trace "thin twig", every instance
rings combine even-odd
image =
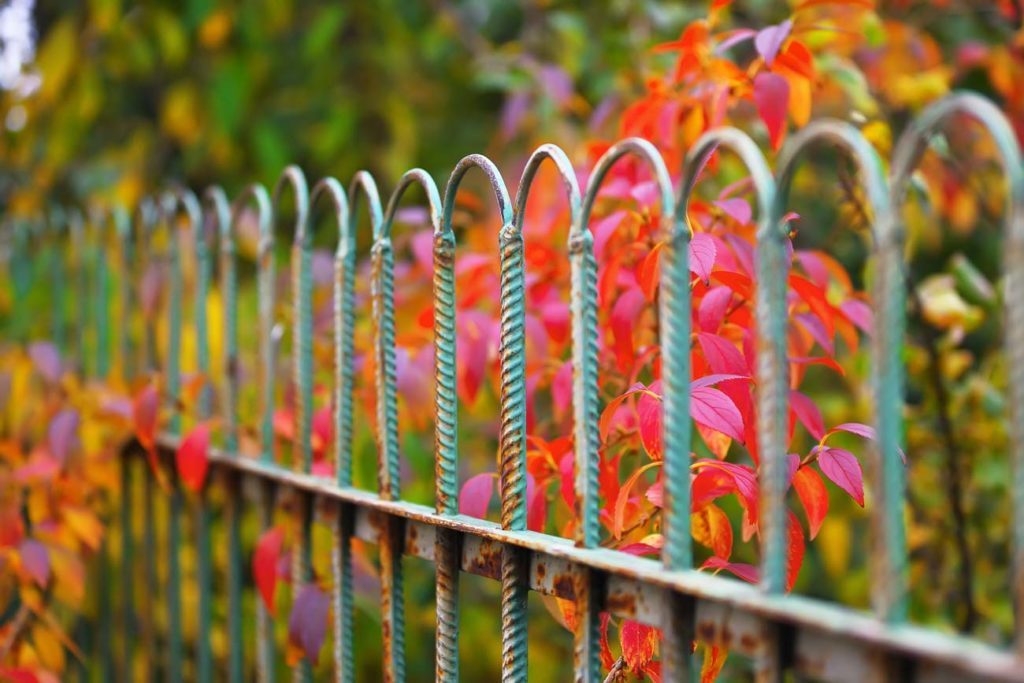
[[[619,680],[620,675],[624,672],[626,663],[624,659],[621,655],[615,662],[604,680],[604,683],[614,683]]]

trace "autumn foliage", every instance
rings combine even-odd
[[[947,91],[959,77],[982,69],[1011,112],[1023,112],[1024,38],[1011,49],[964,45],[950,65],[935,40],[911,25],[884,18],[871,0],[803,0],[771,26],[744,26],[737,2],[712,0],[705,16],[689,23],[676,39],[652,47],[653,69],[613,121],[585,131],[572,153],[582,187],[595,162],[615,140],[636,135],[656,144],[678,188],[685,155],[705,131],[730,124],[752,133],[771,159],[792,132],[819,115],[853,119],[884,157],[891,143],[890,115],[914,111]],[[5,477],[0,482],[0,591],[37,617],[30,635],[16,631],[0,658],[0,671],[61,672],[65,650],[42,644],[51,635],[73,647],[47,615],[49,600],[81,600],[84,561],[98,549],[104,535],[97,511],[112,488],[113,434],[132,432],[159,473],[155,444],[169,403],[188,420],[174,460],[179,480],[190,492],[201,492],[208,481],[208,451],[222,439],[219,422],[195,415],[195,393],[221,378],[194,377],[182,397],[163,397],[158,376],[120,393],[80,386],[62,366],[53,346],[38,344],[6,360],[10,380],[33,386],[44,399],[28,410],[8,401],[0,438]],[[755,373],[756,215],[750,178],[729,155],[715,155],[704,170],[687,215],[692,309],[690,408],[693,424],[690,521],[701,570],[758,582],[758,452]],[[612,169],[601,190],[591,224],[598,288],[601,546],[655,559],[662,553],[663,396],[658,312],[663,235],[657,185],[642,162],[623,160]],[[789,500],[787,590],[798,588],[806,552],[841,495],[860,507],[871,504],[862,469],[865,442],[876,438],[871,426],[823,409],[817,387],[827,381],[863,382],[859,361],[874,321],[861,276],[824,249],[804,247],[803,234],[820,235],[837,227],[816,224],[796,210],[786,216],[790,232],[787,307]],[[542,175],[525,213],[528,528],[571,538],[575,527],[569,262],[566,252],[569,207],[556,179]],[[499,495],[496,459],[500,275],[493,229],[497,217],[484,196],[463,191],[457,201],[457,393],[463,414],[460,446],[487,457],[464,464],[458,510],[474,517],[493,517]],[[402,432],[429,444],[434,364],[431,236],[422,209],[408,208],[399,214],[406,230],[396,243],[397,377]],[[314,577],[282,598],[296,528],[281,518],[258,538],[251,557],[251,574],[260,600],[277,620],[287,599],[288,660],[318,660],[328,625],[328,573],[314,563]],[[332,283],[328,267],[315,276],[317,387],[313,420],[313,475],[333,476],[335,464],[330,386]],[[603,614],[601,660],[606,670],[660,681],[659,632],[652,626]],[[368,313],[357,324],[357,421],[354,448],[366,456],[374,423],[374,372]],[[966,225],[981,210],[967,189],[938,164],[926,169],[943,190],[931,198],[937,214]],[[969,310],[942,279],[922,301],[924,319],[946,329],[966,326]],[[279,462],[286,463],[295,434],[294,387],[287,386],[272,418]],[[714,680],[729,655],[720,644],[696,644],[703,658],[702,680]],[[545,601],[554,618],[571,630],[575,625],[574,604],[552,598]],[[256,451],[255,414],[248,414],[240,448],[248,456]],[[848,215],[863,210],[855,189],[841,198]],[[504,138],[514,135],[522,111],[506,111]],[[360,311],[369,311],[368,293],[358,290]],[[1011,3],[1001,3],[1002,16],[1017,17]],[[372,563],[363,561],[358,570],[372,575]],[[357,281],[370,281],[365,263]],[[357,474],[356,485],[375,485]]]

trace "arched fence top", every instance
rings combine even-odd
[[[376,182],[371,173],[365,170],[360,170],[353,177],[348,188],[349,220],[352,232],[352,240],[355,236],[354,231],[358,223],[358,215],[360,203],[360,196],[364,197],[368,207],[372,238],[374,242],[379,238],[382,226],[383,213],[379,190]]]
[[[514,229],[517,234],[522,233],[528,199],[535,177],[545,160],[549,160],[554,164],[565,190],[570,216],[570,241],[581,230],[580,221],[582,210],[582,198],[575,170],[568,156],[559,146],[550,143],[546,143],[539,146],[530,156],[524,168],[516,194],[514,214]]]
[[[420,185],[426,197],[430,224],[434,235],[441,233],[442,217],[442,204],[438,188],[432,177],[424,169],[414,168],[404,173],[399,180],[387,203],[378,238],[390,239],[394,221],[398,212],[401,199],[411,186]]]
[[[727,149],[739,157],[751,175],[752,182],[757,203],[759,222],[758,240],[767,239],[775,227],[772,221],[772,211],[776,193],[776,184],[765,158],[759,146],[745,133],[732,127],[723,127],[708,131],[701,136],[687,154],[683,169],[682,180],[676,212],[680,220],[685,222],[690,198],[703,170],[713,153],[720,148]],[[785,235],[784,230],[776,231],[777,235]]]
[[[310,194],[310,212],[315,211],[321,196],[327,202],[337,227],[338,237],[336,251],[337,255],[342,256],[349,247],[352,240],[350,219],[349,205],[344,188],[336,178],[328,176],[320,179],[315,184]]]
[[[890,176],[890,188],[894,210],[898,211],[903,204],[910,179],[932,137],[955,115],[965,115],[978,122],[994,141],[1009,188],[1004,223],[1006,227],[1006,239],[1018,243],[1024,243],[1024,163],[1019,142],[1007,117],[993,102],[976,94],[968,92],[956,92],[924,108],[900,136],[894,148]]]
[[[295,214],[293,244],[307,250],[311,243],[311,237],[308,226],[308,217],[310,201],[308,185],[304,172],[299,166],[292,164],[284,169],[274,185],[272,193],[272,213],[276,221],[280,206],[281,199],[285,190],[290,188],[294,196],[295,208]]]
[[[676,214],[671,177],[662,157],[653,144],[642,138],[632,137],[621,140],[610,147],[597,161],[588,180],[582,203],[580,218],[581,230],[589,228],[589,220],[601,185],[615,163],[624,157],[631,155],[643,160],[648,166],[657,185],[663,220],[671,221]]]
[[[475,167],[480,169],[484,173],[493,192],[502,223],[502,233],[513,223],[513,209],[507,187],[500,172],[494,163],[484,155],[478,154],[471,154],[462,158],[454,168],[445,187],[442,217],[442,230],[447,233],[452,233],[452,221],[457,193],[462,181],[469,170]]]

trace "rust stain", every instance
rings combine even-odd
[[[536,566],[535,572],[539,583],[542,583],[544,578],[546,574],[546,565],[542,562],[538,562]]]
[[[564,599],[575,599],[575,586],[571,575],[567,574],[562,574],[555,577],[553,583],[555,595]]]
[[[635,616],[637,607],[636,604],[636,596],[632,594],[616,593],[610,593],[606,599],[606,604],[608,611],[622,615],[631,616]]]

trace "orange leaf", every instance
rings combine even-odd
[[[691,525],[694,538],[700,544],[711,549],[716,556],[727,560],[731,555],[733,537],[731,525],[727,516],[720,508],[712,503],[705,506],[691,515]]]
[[[617,539],[621,537],[624,525],[625,509],[630,497],[631,492],[636,483],[643,474],[650,469],[661,465],[661,461],[654,461],[643,466],[633,473],[620,489],[615,504],[613,528],[613,533]]]
[[[789,279],[789,284],[808,305],[821,321],[830,337],[835,335],[835,319],[834,308],[828,301],[823,290],[810,281],[796,274],[790,274]]]
[[[725,647],[717,645],[710,645],[704,644],[704,656],[701,671],[700,683],[713,683],[717,678],[725,662],[728,652]]]
[[[284,532],[282,528],[275,526],[265,531],[258,540],[253,557],[253,573],[254,581],[269,613],[275,614],[274,599],[277,582],[277,565],[280,557],[284,539]]]
[[[792,484],[807,514],[811,539],[815,538],[828,511],[828,496],[826,487],[817,472],[810,467],[804,466],[797,469],[793,476]]]
[[[644,258],[639,267],[638,280],[642,290],[648,302],[654,302],[660,280],[661,266],[661,260],[660,256],[665,244],[664,242],[658,242]]]
[[[191,432],[182,440],[176,454],[176,462],[179,475],[186,488],[196,492],[201,490],[205,481],[208,468],[209,427],[205,422],[195,426]]]

